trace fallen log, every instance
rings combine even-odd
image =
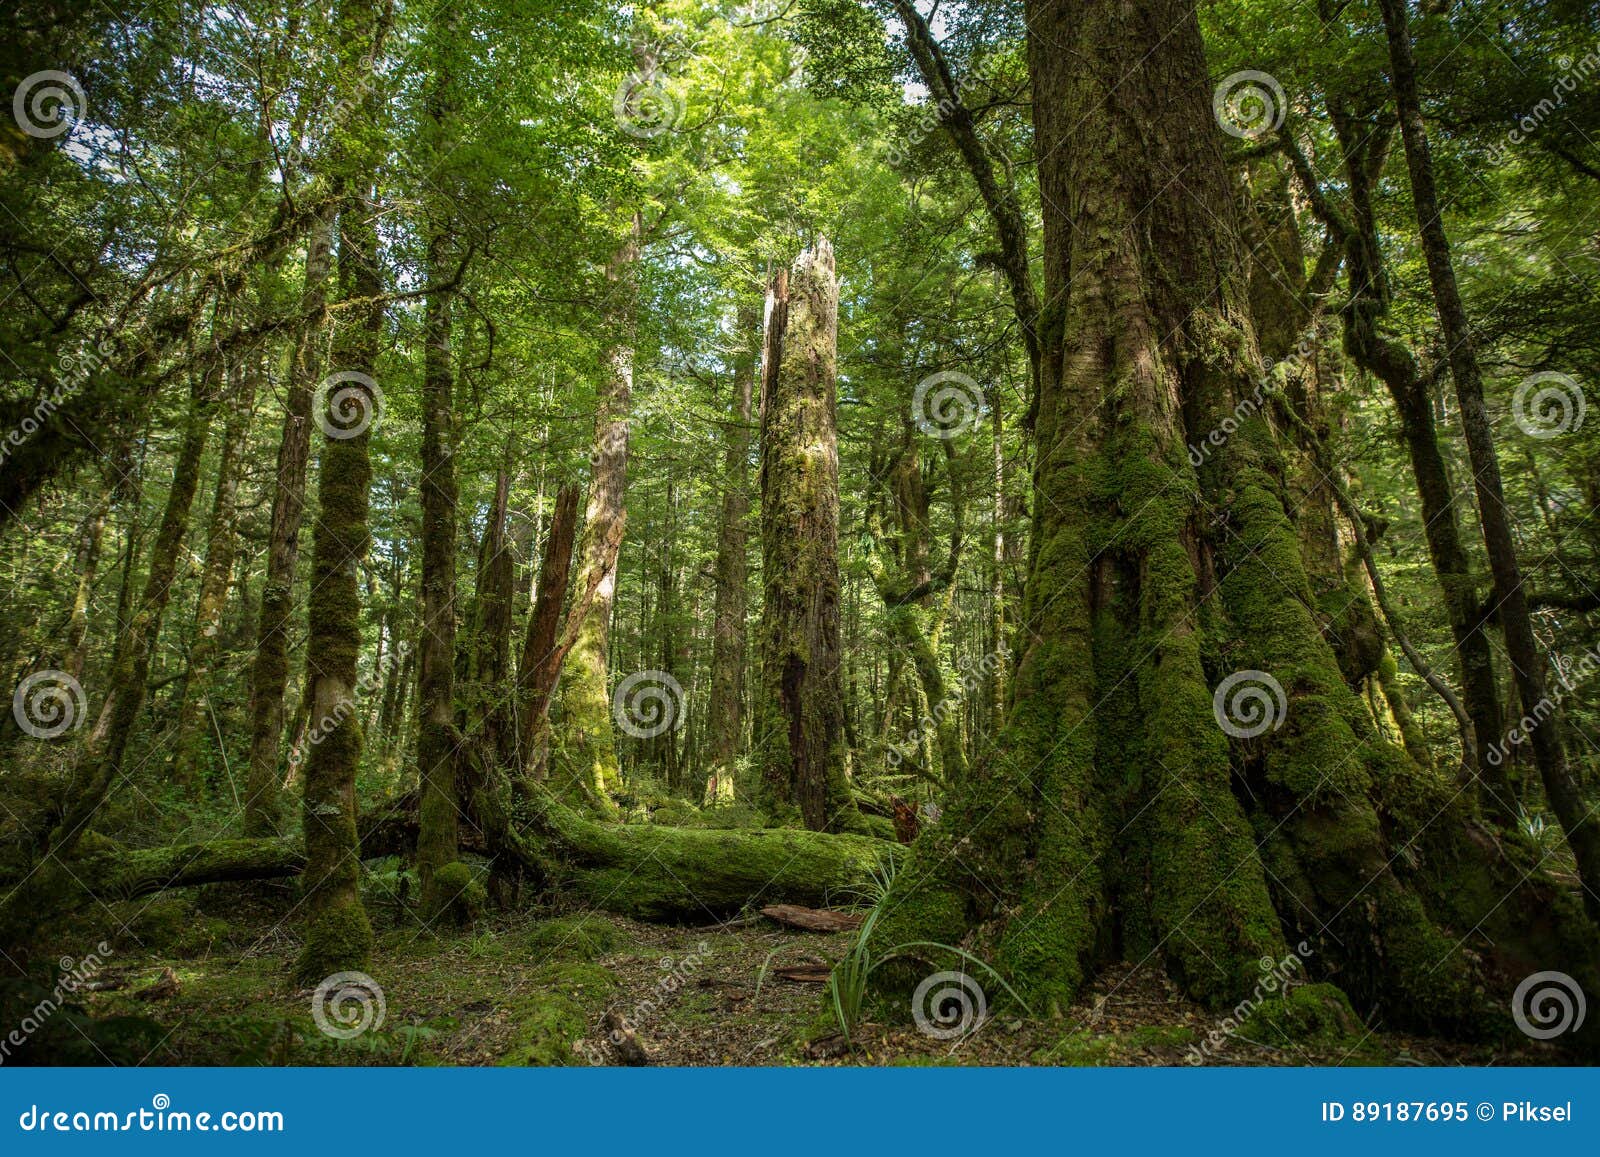
[[[905,850],[898,845],[869,837],[787,829],[735,830],[678,828],[661,825],[615,825],[589,819],[546,799],[536,820],[555,858],[569,869],[561,890],[595,907],[645,920],[716,919],[754,904],[780,902],[821,907],[857,897],[884,861],[898,858]]]
[[[799,905],[823,905],[849,898],[870,881],[874,868],[904,852],[898,845],[866,837],[793,830],[714,830],[614,824],[588,819],[544,796],[530,809],[529,822],[504,833],[519,858],[552,870],[549,886],[590,906],[645,920],[718,919],[752,904],[781,901]],[[92,901],[130,900],[164,890],[222,882],[290,878],[304,870],[303,846],[287,838],[218,840],[148,849],[109,848],[73,858],[64,866],[48,860],[0,906],[0,927],[17,930],[16,943],[53,916]],[[362,855],[391,854],[396,848],[392,825],[363,825]]]

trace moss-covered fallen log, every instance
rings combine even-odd
[[[546,805],[537,824],[569,872],[562,890],[595,907],[646,920],[719,918],[752,903],[788,902],[816,906],[838,903],[860,893],[880,865],[903,854],[900,845],[872,838],[788,829],[718,830],[646,825],[623,826],[592,821],[558,805]]]
[[[526,826],[509,830],[510,853],[526,866],[537,866],[544,881],[558,893],[597,908],[647,920],[719,918],[753,903],[831,904],[845,900],[871,881],[874,868],[904,851],[898,845],[870,838],[789,830],[707,830],[593,821],[547,799],[536,802]],[[62,863],[47,861],[0,906],[0,927],[11,930],[10,941],[21,944],[53,917],[83,905],[128,900],[166,890],[221,882],[289,878],[305,869],[304,848],[297,840],[247,837],[138,850],[105,846]],[[399,828],[392,823],[363,825],[362,851],[365,856],[393,853]]]

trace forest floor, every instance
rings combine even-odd
[[[791,967],[818,977],[847,950],[850,934],[802,932],[759,918],[703,929],[650,925],[602,914],[566,915],[528,910],[485,917],[470,929],[437,933],[419,926],[401,905],[374,912],[379,937],[370,974],[384,992],[383,1022],[346,1041],[319,1032],[312,1018],[313,993],[286,980],[296,951],[288,888],[229,885],[115,906],[123,926],[90,991],[76,994],[83,1014],[65,1018],[77,1037],[57,1028],[72,1063],[572,1065],[625,1063],[609,1039],[608,1011],[622,1014],[651,1065],[1183,1065],[1199,1059],[1194,1048],[1222,1024],[1218,1016],[1184,999],[1157,969],[1111,968],[1062,1017],[1034,1020],[1001,1007],[960,1040],[936,1040],[917,1030],[905,1000],[871,1008],[847,1049],[825,1005],[823,983],[782,978]],[[1449,1043],[1350,1024],[1293,1038],[1269,1017],[1250,1018],[1203,1062],[1226,1065],[1481,1065],[1554,1063],[1541,1045],[1512,1050]],[[102,1045],[106,1025],[138,1028],[119,1044]]]

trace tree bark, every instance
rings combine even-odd
[[[553,764],[551,782],[560,798],[609,814],[614,811],[612,797],[621,787],[607,675],[610,624],[615,593],[616,571],[626,520],[625,500],[630,407],[633,376],[633,335],[636,304],[635,269],[640,253],[642,221],[635,212],[628,239],[617,250],[608,267],[610,345],[606,347],[597,399],[589,494],[579,549],[578,589],[589,594],[569,613],[569,631],[575,638],[562,669],[565,732],[559,758]]]
[[[763,352],[760,420],[763,575],[762,680],[758,743],[765,792],[777,809],[795,809],[807,828],[837,830],[851,821],[843,730],[843,672],[841,663],[836,368],[838,288],[831,245],[821,238],[794,261],[792,277],[780,269],[768,292]]]
[[[523,779],[537,781],[545,778],[548,768],[548,710],[560,673],[563,653],[557,648],[576,535],[579,487],[569,482],[558,490],[541,558],[538,591],[529,616],[518,671],[518,749]]]

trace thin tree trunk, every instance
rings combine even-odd
[[[1390,130],[1351,117],[1338,93],[1330,95],[1330,111],[1349,188],[1350,216],[1348,220],[1325,199],[1303,155],[1291,139],[1285,147],[1318,216],[1345,240],[1349,299],[1343,312],[1345,347],[1357,364],[1383,382],[1395,404],[1419,496],[1425,540],[1444,603],[1459,664],[1462,695],[1473,729],[1472,755],[1499,741],[1503,716],[1476,577],[1461,538],[1453,488],[1437,436],[1431,399],[1410,350],[1382,333],[1378,325],[1388,310],[1389,290],[1371,194],[1386,157]],[[1504,769],[1477,760],[1467,768],[1482,778],[1482,803],[1503,825],[1514,820],[1516,792]]]
[[[549,706],[560,673],[562,656],[557,644],[576,536],[579,487],[569,482],[558,490],[540,564],[538,592],[529,616],[518,672],[518,719],[520,764],[524,778],[541,781],[547,775]]]
[[[457,859],[459,846],[457,756],[460,743],[455,705],[457,500],[452,354],[451,349],[453,288],[429,292],[425,306],[421,461],[422,553],[422,619],[420,635],[418,761],[421,787],[417,863],[424,912],[434,915],[455,897],[443,895],[435,880],[438,871]],[[453,136],[454,113],[448,73],[440,56],[426,86],[426,118],[436,154],[446,156]],[[456,247],[450,217],[455,207],[439,196],[428,210],[427,278],[438,284],[454,260]],[[455,26],[451,16],[439,16],[435,36]]]
[[[289,378],[275,474],[265,573],[258,616],[256,653],[252,670],[250,752],[243,825],[247,836],[274,835],[282,820],[280,752],[284,731],[284,698],[289,680],[289,634],[294,611],[294,585],[306,499],[306,484],[312,423],[312,398],[320,364],[318,345],[331,265],[334,204],[330,201],[318,214],[307,233],[304,282],[300,303],[302,315],[316,320],[308,322],[297,341]]]
[[[313,548],[306,661],[314,732],[305,764],[303,798],[306,859],[304,882],[305,939],[294,970],[301,982],[314,984],[334,972],[363,969],[369,959],[374,937],[360,896],[355,784],[363,744],[359,724],[354,715],[358,661],[361,645],[361,600],[356,570],[369,549],[370,440],[380,401],[374,374],[383,320],[375,206],[370,198],[375,149],[360,140],[344,147],[332,168],[341,185],[338,268],[340,300],[364,303],[349,310],[338,331],[333,358],[337,373],[354,375],[318,399],[323,438]],[[375,60],[384,39],[378,15],[364,0],[344,0],[340,9],[343,38],[340,54],[348,85],[358,87],[363,116],[376,124],[378,103],[377,72],[361,62]]]
[[[208,708],[213,667],[218,655],[223,616],[237,547],[237,492],[254,409],[258,372],[257,355],[248,351],[242,359],[234,359],[235,388],[227,399],[228,408],[218,462],[205,559],[197,604],[183,695],[178,711],[171,778],[192,797],[203,794],[205,786],[200,756],[208,729]]]
[[[740,305],[737,315],[733,384],[734,413],[727,432],[716,568],[710,688],[707,725],[709,770],[703,799],[707,806],[732,801],[735,793],[735,764],[742,734],[747,633],[749,474],[752,402],[760,319],[753,305]]]
[[[1600,820],[1594,819],[1567,764],[1560,732],[1560,717],[1547,695],[1545,674],[1532,627],[1488,414],[1473,334],[1458,287],[1438,199],[1404,0],[1380,0],[1389,46],[1393,89],[1410,176],[1418,227],[1455,386],[1478,499],[1478,511],[1514,681],[1527,719],[1535,721],[1526,731],[1548,800],[1565,832],[1576,861],[1585,906],[1593,920],[1600,922]]]
[[[80,530],[75,565],[78,577],[65,642],[64,670],[73,678],[81,682],[87,657],[88,611],[97,574],[106,519],[111,505],[114,491],[109,487],[105,493],[92,507]]]

